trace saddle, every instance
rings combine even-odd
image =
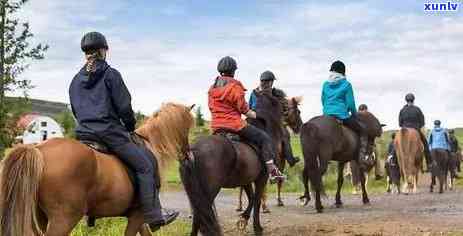
[[[237,147],[238,144],[241,143],[245,144],[252,148],[259,156],[260,154],[260,150],[258,147],[244,139],[243,139],[237,134],[231,131],[225,130],[218,130],[214,132],[213,135],[216,135],[221,136],[227,139],[232,145],[235,151],[236,155],[239,153]]]

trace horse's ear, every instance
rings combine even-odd
[[[381,128],[382,127],[388,126],[385,124],[381,124]]]
[[[196,104],[192,104],[190,107],[190,111],[194,108]]]

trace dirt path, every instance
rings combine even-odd
[[[271,197],[270,205],[272,214],[262,214],[262,223],[265,229],[264,235],[354,235],[358,236],[365,235],[463,235],[463,190],[448,191],[443,194],[430,194],[427,187],[422,186],[417,195],[391,195],[387,194],[370,196],[371,205],[365,207],[361,202],[360,196],[347,196],[343,197],[344,207],[339,210],[333,206],[334,200],[333,196],[323,200],[325,211],[321,214],[316,214],[312,200],[307,207],[301,206],[295,194],[284,194],[285,207],[276,207],[276,201]],[[216,206],[226,235],[239,235],[235,228],[235,224],[238,219],[238,214],[235,210],[237,199],[236,194],[220,194],[216,201]],[[189,217],[189,207],[185,192],[163,193],[163,202],[167,206],[181,210],[183,217]],[[252,224],[247,227],[248,235],[252,235]]]

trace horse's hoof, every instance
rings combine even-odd
[[[343,207],[343,203],[335,203],[335,207],[338,208],[342,208]]]
[[[323,208],[318,209],[317,207],[317,213],[323,213]]]
[[[278,206],[279,207],[283,207],[284,205],[285,204],[281,201],[278,201],[277,207]]]
[[[371,205],[370,201],[367,199],[365,200],[363,200],[363,204],[369,206],[367,205]]]
[[[240,218],[236,224],[238,229],[238,231],[242,232],[245,231],[246,228],[248,223],[248,220],[243,217],[240,217]]]
[[[241,208],[237,208],[236,211],[239,212],[243,211],[244,210],[240,207]]]
[[[262,208],[262,213],[267,214],[271,213],[271,212],[268,208],[264,208],[263,210]]]

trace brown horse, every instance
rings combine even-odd
[[[254,221],[254,231],[259,235],[263,230],[260,221],[260,213],[261,199],[268,177],[264,165],[260,160],[254,148],[244,143],[233,143],[228,139],[220,135],[211,135],[200,138],[191,148],[193,154],[191,157],[181,161],[180,169],[181,177],[184,187],[189,199],[193,214],[193,225],[191,235],[197,235],[199,231],[206,236],[222,235],[222,231],[217,218],[214,205],[214,201],[221,188],[230,188],[243,187],[248,197],[249,203],[246,209],[241,215],[238,225],[241,231],[245,228],[250,217],[251,211],[254,209],[253,217]],[[269,94],[257,94],[259,101],[257,112],[264,120],[258,122],[261,126],[270,136],[275,145],[281,142],[281,106],[276,98]]]
[[[350,161],[358,162],[361,172],[360,178],[362,187],[362,199],[364,204],[368,204],[369,201],[365,186],[365,173],[374,166],[375,161],[372,157],[373,148],[375,139],[381,136],[382,132],[382,126],[376,117],[369,112],[358,112],[357,117],[365,127],[368,135],[368,147],[367,152],[369,155],[362,160],[358,160],[358,145],[359,139],[357,134],[351,130],[343,126],[334,118],[326,116],[321,116],[315,117],[303,125],[301,132],[301,142],[305,163],[303,173],[303,180],[305,192],[301,199],[305,199],[305,206],[310,200],[310,196],[308,183],[309,179],[311,184],[315,191],[315,196],[316,200],[315,205],[317,212],[322,212],[323,208],[320,198],[321,192],[323,191],[322,180],[322,176],[326,171],[328,166],[328,162],[332,160],[338,161],[338,183],[336,197],[336,206],[341,208],[342,204],[340,192],[343,184],[343,170],[346,163]]]
[[[303,123],[300,114],[301,114],[299,106],[302,101],[302,97],[294,97],[287,100],[288,102],[288,116],[286,122],[291,129],[294,133],[298,134]],[[284,171],[285,166],[286,162],[284,158],[282,149],[280,147],[277,156],[276,164],[280,171]],[[284,182],[277,182],[277,198],[278,206],[284,206],[281,196],[281,190]],[[267,195],[266,187],[262,196],[262,207],[263,213],[270,213],[266,203],[267,199],[266,195]],[[243,188],[240,188],[239,197],[239,201],[237,211],[242,211],[243,202],[242,199]],[[285,132],[289,135],[288,131],[283,130],[283,137],[285,134]],[[282,129],[286,129],[286,127],[282,127]]]
[[[422,163],[424,151],[424,147],[422,141],[421,143],[420,135],[417,130],[410,128],[403,128],[397,132],[394,141],[394,145],[396,152],[400,169],[401,175],[405,183],[402,192],[406,194],[413,192],[413,193],[417,193],[417,185],[418,181],[419,173],[422,167]]]
[[[23,146],[15,148],[2,162],[0,186],[0,211],[1,235],[5,236],[34,235],[57,236],[69,235],[81,218],[86,215],[97,218],[104,217],[125,216],[129,218],[125,233],[126,236],[135,236],[139,231],[143,236],[152,235],[143,224],[143,216],[134,194],[134,190],[125,166],[115,157],[97,152],[75,140],[58,138],[47,141],[36,146]],[[185,153],[188,148],[188,132],[193,123],[190,107],[177,104],[166,103],[135,132],[146,138],[148,146],[158,159],[158,163],[161,168],[170,160],[174,160]]]

